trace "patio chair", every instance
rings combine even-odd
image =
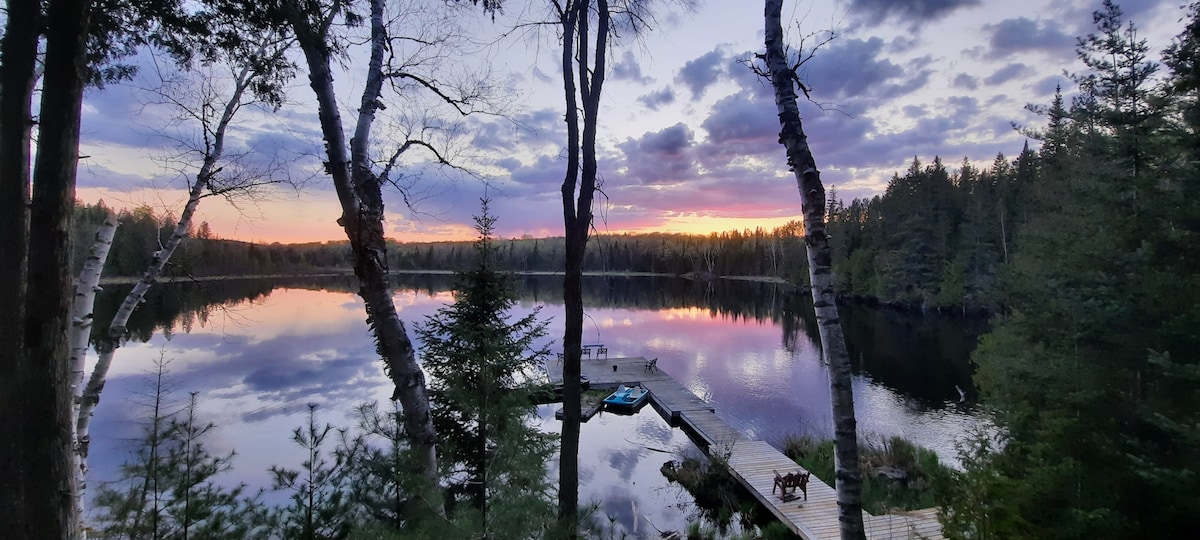
[[[603,355],[607,360],[608,356],[608,348],[606,347],[599,347],[597,351],[596,357],[598,360],[601,355]]]
[[[654,358],[645,362],[644,366],[644,370],[648,372],[658,372],[657,363],[658,358]]]
[[[772,493],[779,489],[780,493],[779,498],[783,500],[788,501],[795,498],[795,491],[798,487],[803,494],[804,500],[807,500],[807,486],[810,476],[810,472],[790,472],[784,475],[780,475],[777,471],[773,470],[774,474],[774,483]]]
[[[589,348],[583,348],[581,353],[581,357],[590,359],[591,357],[591,349]]]

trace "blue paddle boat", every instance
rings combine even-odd
[[[621,385],[618,389],[602,401],[609,407],[632,409],[639,407],[648,399],[648,391],[640,386],[629,387]]]

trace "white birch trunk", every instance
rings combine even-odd
[[[219,170],[218,164],[223,156],[226,131],[235,114],[242,105],[244,94],[259,74],[249,67],[244,67],[236,74],[233,93],[229,97],[215,126],[203,126],[207,135],[205,157],[189,191],[187,202],[171,235],[154,254],[151,262],[131,291],[127,294],[109,326],[106,336],[97,343],[98,358],[86,385],[78,396],[75,423],[76,457],[81,476],[86,474],[88,450],[90,445],[90,424],[101,395],[115,352],[126,333],[126,326],[132,314],[145,300],[145,296],[161,274],[174,252],[187,235],[200,200]],[[85,497],[81,484],[78,494],[80,501]],[[265,43],[261,52],[269,45]]]
[[[794,86],[797,75],[788,64],[784,46],[781,18],[782,0],[766,0],[765,15],[766,62],[775,92],[775,98],[781,124],[780,143],[785,146],[789,165],[796,178],[801,197],[812,294],[824,358],[829,367],[831,402],[835,431],[835,479],[841,539],[856,540],[865,538],[861,499],[861,475],[859,464],[850,361],[838,315],[835,293],[832,285],[831,252],[825,228],[825,192],[802,126]]]
[[[99,282],[118,222],[109,214],[98,228],[95,238],[76,284],[75,294],[72,306],[71,325],[68,330],[68,342],[71,349],[70,366],[70,386],[73,403],[71,425],[76,425],[79,417],[80,397],[83,391],[84,371],[90,336],[94,321],[94,305],[95,293],[101,290]],[[76,504],[79,516],[85,516],[85,501],[83,494],[86,487],[86,460],[82,457],[79,439],[75,438],[73,446],[74,467],[77,487],[76,496]]]
[[[337,222],[344,229],[355,256],[355,272],[379,354],[384,359],[386,372],[396,388],[391,399],[400,401],[404,412],[404,427],[413,453],[419,461],[422,473],[435,488],[438,476],[436,449],[437,434],[432,422],[424,374],[415,358],[415,351],[395,308],[391,292],[383,224],[384,210],[379,177],[373,172],[369,151],[372,127],[384,79],[382,67],[387,45],[384,15],[385,0],[370,0],[371,52],[366,82],[362,95],[353,139],[347,144],[333,85],[328,31],[335,13],[323,14],[304,11],[312,7],[295,6],[286,14],[305,57],[310,83],[318,102],[318,118],[326,145],[326,170],[331,175],[343,211]],[[439,496],[426,499],[438,513],[443,512]]]

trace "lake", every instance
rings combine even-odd
[[[361,401],[385,401],[392,392],[373,347],[353,277],[225,281],[161,285],[130,321],[131,340],[118,351],[92,429],[92,482],[112,478],[138,435],[139,401],[147,389],[148,373],[158,358],[167,359],[180,402],[191,392],[199,392],[204,419],[219,425],[208,445],[216,451],[238,451],[227,482],[245,482],[253,488],[269,487],[269,466],[296,467],[304,457],[290,441],[291,431],[301,423],[309,402],[320,405],[320,420],[340,427],[354,424],[349,413]],[[657,357],[659,367],[715,406],[719,414],[745,434],[779,445],[789,434],[828,436],[832,434],[827,371],[820,358],[810,300],[788,285],[722,279],[711,283],[660,277],[585,277],[585,343],[605,343],[611,356]],[[854,388],[860,437],[902,436],[932,449],[953,464],[955,440],[986,422],[973,406],[969,353],[985,324],[980,321],[848,305],[841,312],[855,371]],[[653,528],[682,530],[696,513],[686,492],[667,482],[658,471],[664,462],[697,451],[684,433],[667,425],[649,406],[636,416],[600,415],[582,426],[580,466],[582,502],[595,501],[623,532],[658,537]],[[403,274],[396,279],[395,303],[414,340],[412,326],[451,301],[452,276]],[[521,301],[512,314],[519,317],[540,306],[549,324],[549,339],[560,342],[563,329],[560,279],[549,276],[519,278]],[[97,299],[97,320],[106,321],[130,287],[110,285]],[[533,422],[549,432],[559,430],[552,405],[540,407]],[[956,386],[967,393],[964,403]]]

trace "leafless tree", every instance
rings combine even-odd
[[[780,143],[786,148],[787,162],[796,179],[800,193],[812,294],[824,358],[829,367],[835,443],[835,481],[842,539],[860,539],[865,537],[862,515],[861,484],[850,362],[838,314],[831,270],[831,251],[825,225],[826,198],[820,175],[803,129],[797,101],[796,87],[809,94],[797,73],[800,66],[812,53],[790,63],[785,49],[781,18],[782,0],[765,0],[765,55],[760,56],[767,66],[758,73],[770,77],[781,124]]]
[[[388,107],[418,104],[427,111],[439,106],[461,116],[495,109],[494,89],[483,76],[456,83],[450,73],[458,54],[452,49],[462,36],[455,22],[455,6],[396,1],[389,7],[387,0],[370,0],[367,20],[369,59],[352,135],[347,142],[333,83],[334,64],[342,59],[348,45],[340,26],[357,26],[363,18],[351,10],[350,2],[339,0],[302,0],[274,5],[280,18],[294,31],[308,67],[310,85],[318,101],[318,115],[327,155],[325,169],[332,179],[342,210],[337,222],[347,234],[355,258],[354,267],[378,352],[395,387],[393,399],[401,401],[408,441],[431,488],[435,488],[438,474],[436,451],[437,436],[432,423],[424,374],[416,361],[414,348],[393,304],[385,240],[383,186],[396,184],[415,154],[439,167],[457,167],[445,148],[420,128],[407,129],[405,140],[391,141],[390,149],[380,151],[374,128],[377,115]],[[423,115],[408,107],[406,117],[411,128],[420,125]],[[440,511],[441,503],[427,498],[429,505]],[[377,160],[371,156],[377,151],[388,157]]]
[[[212,52],[198,69],[177,72],[158,70],[160,84],[148,89],[155,97],[156,106],[164,106],[175,113],[175,120],[198,134],[198,139],[176,138],[183,150],[174,160],[181,167],[188,163],[197,171],[189,182],[187,200],[170,236],[160,243],[150,262],[131,291],[127,294],[104,335],[96,344],[99,356],[86,385],[82,385],[84,357],[73,358],[72,372],[74,444],[76,464],[77,504],[83,507],[91,422],[116,351],[125,337],[128,320],[165,269],[175,251],[188,235],[196,209],[203,198],[214,196],[229,198],[247,194],[278,181],[269,173],[248,170],[226,154],[227,138],[240,112],[258,104],[273,108],[281,103],[281,83],[290,76],[291,67],[284,56],[292,42],[290,36],[275,30],[255,30],[231,22],[221,28],[241,34],[241,38],[227,49]],[[89,320],[91,306],[81,303],[75,309],[74,320]]]

